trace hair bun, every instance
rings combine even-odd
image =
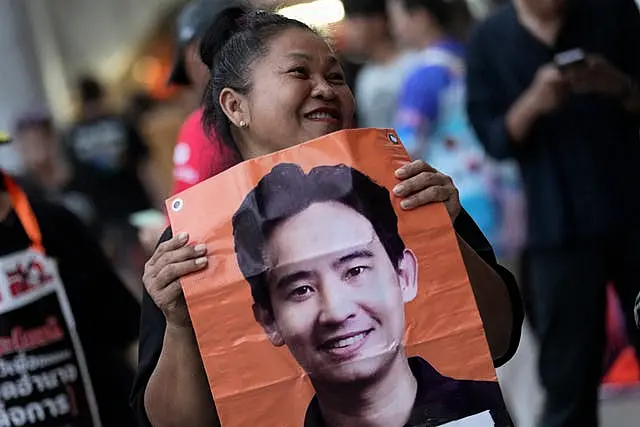
[[[250,11],[242,6],[234,6],[226,8],[220,12],[205,33],[201,41],[200,50],[200,59],[211,71],[214,59],[216,55],[232,37],[236,33],[241,30],[243,18],[245,18]]]

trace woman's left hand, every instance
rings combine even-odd
[[[432,203],[440,202],[444,203],[450,216],[452,221],[455,221],[461,210],[458,191],[450,177],[440,173],[422,160],[416,160],[396,170],[395,174],[402,182],[395,186],[393,191],[396,196],[403,198],[401,202],[401,207],[408,210]]]

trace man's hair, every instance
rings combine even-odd
[[[468,9],[464,0],[395,0],[403,4],[407,10],[412,11],[420,9],[425,10],[433,16],[440,26],[442,26],[445,30],[449,30],[456,17],[456,14],[466,11],[468,14]]]
[[[387,17],[386,4],[386,0],[343,0],[343,6],[345,11],[345,15],[349,18],[361,16],[367,17],[376,16],[380,16]]]
[[[88,76],[81,76],[78,80],[77,84],[80,100],[84,103],[99,101],[104,97],[104,90],[100,82],[96,78],[86,75]]]
[[[48,111],[41,109],[33,109],[22,113],[15,119],[14,128],[14,133],[17,135],[30,130],[40,130],[46,134],[51,135],[55,133],[55,127],[51,116]]]
[[[344,165],[315,167],[307,175],[298,165],[282,163],[274,167],[246,197],[232,219],[235,250],[240,270],[250,286],[254,301],[264,308],[271,310],[271,304],[266,276],[269,267],[265,260],[264,250],[274,228],[284,221],[302,212],[314,203],[325,202],[337,202],[351,208],[369,220],[396,270],[406,247],[399,234],[397,217],[393,208],[388,190],[357,170]]]

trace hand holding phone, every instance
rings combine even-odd
[[[562,71],[579,68],[587,65],[587,56],[585,52],[580,48],[576,48],[570,50],[564,51],[555,55],[554,60],[555,65]]]

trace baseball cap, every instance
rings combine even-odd
[[[175,42],[176,52],[171,73],[168,80],[168,84],[183,85],[190,85],[191,83],[186,70],[184,59],[184,53],[186,46],[194,40],[202,36],[219,13],[224,9],[234,3],[234,0],[194,0],[189,3],[183,8],[178,17],[176,24]]]

